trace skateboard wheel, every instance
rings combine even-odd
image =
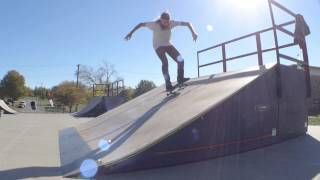
[[[97,162],[98,164],[102,164],[102,160],[100,159],[98,159]]]

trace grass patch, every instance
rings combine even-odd
[[[320,126],[320,116],[319,115],[317,116],[309,116],[309,125],[315,125]]]

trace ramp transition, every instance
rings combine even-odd
[[[13,114],[18,113],[16,111],[12,109],[2,100],[0,100],[0,109],[5,110],[3,111],[7,114]]]
[[[75,117],[96,117],[116,107],[120,105],[124,102],[124,99],[121,97],[117,97],[99,96],[95,96],[97,97],[93,97],[87,105],[87,106],[78,112],[72,115]]]
[[[183,90],[175,97],[166,97],[163,86],[155,89],[120,106],[100,116],[89,122],[76,127],[62,130],[59,138],[61,163],[65,177],[79,177],[83,171],[82,165],[87,160],[94,160],[98,167],[98,174],[106,174],[161,167],[203,160],[242,152],[276,143],[304,134],[307,130],[307,120],[305,76],[302,70],[293,67],[272,65],[267,67],[259,67],[238,71],[203,77],[191,80],[188,87]],[[282,90],[282,98],[277,97],[277,68],[281,74],[280,82]],[[90,171],[93,166],[87,166],[85,170]]]

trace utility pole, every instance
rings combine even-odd
[[[78,64],[77,67],[77,76],[76,87],[79,88],[79,80],[80,68],[80,64]],[[76,111],[78,111],[78,104],[76,104]]]
[[[77,67],[77,80],[76,83],[78,89],[79,86],[79,80],[80,68],[80,64],[78,64]]]

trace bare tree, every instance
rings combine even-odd
[[[93,68],[88,66],[82,65],[81,64],[79,71],[79,77],[80,81],[81,81],[86,84],[91,85],[89,84],[94,84],[96,81],[94,70]]]
[[[99,69],[98,71],[100,72],[101,76],[100,82],[103,83],[110,83],[112,82],[112,78],[113,80],[117,74],[117,72],[114,67],[115,66],[111,64],[106,61],[104,61],[102,65]]]
[[[111,83],[113,79],[117,79],[117,72],[114,67],[115,66],[106,61],[105,61],[96,69],[95,69],[92,67],[83,65],[80,67],[79,74],[79,80],[88,85],[95,84],[104,84]]]

